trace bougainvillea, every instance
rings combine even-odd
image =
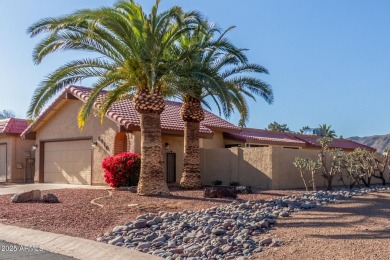
[[[138,184],[140,169],[140,161],[141,163],[140,155],[128,152],[123,153],[105,158],[102,163],[102,166],[104,170],[104,174],[105,182],[109,184],[111,188],[112,187],[131,186],[135,186]]]

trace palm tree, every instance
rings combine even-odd
[[[185,34],[179,39],[179,54],[184,57],[180,66],[181,76],[177,84],[179,86],[183,103],[181,109],[181,115],[185,125],[184,154],[184,169],[180,183],[180,186],[184,188],[201,188],[199,148],[199,128],[200,122],[204,120],[204,112],[202,108],[201,102],[210,108],[205,98],[209,97],[216,103],[219,110],[223,112],[226,117],[229,117],[234,108],[240,113],[242,122],[246,122],[248,115],[248,110],[244,95],[254,98],[254,94],[263,97],[268,103],[272,103],[273,97],[271,88],[267,84],[256,78],[244,74],[248,72],[261,73],[269,73],[266,69],[256,64],[251,64],[247,63],[247,59],[242,50],[237,48],[226,39],[225,34],[234,27],[232,27],[222,33],[217,29],[210,25],[204,22],[203,27]],[[220,35],[215,39],[216,34]]]
[[[274,122],[269,124],[267,127],[268,130],[272,131],[287,132],[291,132],[291,131],[287,125],[288,124],[283,124],[277,123],[275,120]]]
[[[335,130],[331,129],[332,126],[330,124],[328,127],[328,125],[324,123],[325,124],[319,125],[319,127],[323,132],[324,136],[325,136],[329,137],[334,138],[336,137],[336,133]]]
[[[141,140],[141,170],[138,191],[138,195],[165,195],[170,193],[164,178],[162,167],[162,153],[160,116],[165,106],[163,95],[170,93],[170,79],[173,78],[171,67],[178,62],[172,52],[172,47],[179,36],[190,29],[190,25],[199,20],[199,14],[195,12],[184,13],[180,7],[174,7],[164,12],[158,13],[159,0],[155,2],[150,14],[145,14],[141,7],[132,0],[119,0],[112,8],[106,7],[94,10],[87,9],[78,11],[62,17],[44,19],[32,25],[28,30],[32,37],[44,33],[49,33],[34,49],[33,56],[35,63],[40,63],[48,54],[62,50],[86,50],[98,54],[99,58],[80,59],[66,63],[48,76],[35,91],[28,112],[29,117],[37,116],[49,99],[69,84],[73,84],[86,78],[92,78],[96,80],[92,87],[90,97],[79,112],[79,126],[83,127],[85,121],[92,109],[98,110],[102,118],[113,103],[126,96],[133,97],[133,103],[140,116]],[[101,90],[109,90],[102,98]]]
[[[303,127],[299,130],[300,135],[301,134],[304,134],[305,131],[310,129],[310,127],[309,126],[305,126]]]

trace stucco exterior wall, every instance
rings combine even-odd
[[[225,147],[224,144],[223,132],[219,131],[214,131],[213,137],[212,139],[204,138],[200,138],[200,142],[199,144],[200,148],[210,149],[219,148],[223,148]]]
[[[265,189],[270,189],[272,186],[272,149],[268,147],[254,148],[246,148],[235,147],[227,149],[223,148],[215,149],[201,149],[201,175],[203,184],[208,185],[217,180],[221,180],[223,185],[228,185],[232,182],[238,182],[242,185],[250,186]]]
[[[298,169],[292,164],[296,157],[310,158],[317,161],[318,155],[318,150],[292,149],[276,147],[260,147],[246,148],[234,147],[227,149],[201,149],[201,173],[203,184],[209,185],[216,180],[221,180],[224,185],[229,185],[231,181],[238,182],[242,185],[250,186],[263,189],[288,189],[305,188]],[[326,187],[326,180],[321,176],[320,171],[315,175],[317,188]],[[333,187],[344,185],[337,175],[333,180]],[[372,177],[371,184],[380,184],[381,180]],[[389,181],[389,170],[387,169],[384,175],[386,180]],[[344,174],[344,182],[349,183],[345,173]],[[310,174],[305,174],[306,180],[311,178]],[[332,162],[329,157],[328,162]]]
[[[180,182],[181,177],[183,172],[184,144],[184,138],[183,136],[168,134],[162,134],[162,142],[163,164],[163,169],[165,177],[166,175],[166,156],[167,152],[174,152],[176,155],[176,182]],[[201,148],[207,147],[210,148],[220,148],[224,147],[224,142],[222,132],[217,131],[214,135],[212,139],[199,138],[199,144]],[[128,149],[130,152],[141,153],[141,135],[140,131],[134,131],[130,133],[129,132],[128,137],[130,145]],[[167,142],[169,145],[169,150],[165,150],[165,145]]]
[[[35,181],[39,181],[39,159],[41,142],[49,140],[84,138],[91,138],[91,142],[97,142],[97,147],[92,150],[92,170],[91,183],[98,185],[105,184],[104,179],[104,173],[101,164],[103,158],[112,155],[114,148],[115,134],[117,133],[118,127],[115,123],[106,118],[101,125],[100,118],[92,115],[88,118],[83,129],[82,130],[78,127],[77,116],[82,104],[82,102],[78,100],[67,100],[65,104],[38,129],[36,133],[36,143],[38,147],[35,153],[36,158],[35,175]]]
[[[289,149],[277,147],[271,147],[273,153],[272,162],[273,168],[272,189],[284,189],[305,188],[302,179],[301,179],[299,170],[293,165],[293,161],[298,157],[305,158],[310,158],[314,160],[318,160],[318,150],[293,149]],[[317,174],[316,179],[317,186],[325,186],[324,178]],[[309,180],[309,176],[307,174],[306,179]]]
[[[30,152],[31,148],[35,141],[29,140],[24,140],[18,136],[2,136],[0,139],[0,144],[7,144],[7,171],[6,176],[8,182],[25,182],[24,175],[25,177],[26,165],[28,168],[30,162],[27,162],[25,152]]]

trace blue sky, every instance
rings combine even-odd
[[[390,91],[390,17],[390,2],[385,0],[368,1],[358,0],[329,1],[311,0],[247,0],[243,1],[223,0],[188,0],[184,1],[162,0],[161,5],[162,10],[174,5],[180,5],[186,10],[197,10],[221,27],[226,28],[232,24],[237,27],[228,35],[232,42],[240,47],[249,49],[247,55],[250,61],[262,65],[270,71],[270,75],[264,75],[260,78],[272,86],[275,96],[275,104],[269,105],[259,98],[257,102],[250,102],[250,119],[247,127],[266,128],[268,124],[274,121],[287,124],[291,130],[297,131],[304,125],[315,127],[323,123],[330,124],[337,134],[347,137],[390,133],[390,122],[388,114]],[[50,56],[39,65],[34,65],[31,57],[33,48],[39,39],[30,39],[26,32],[27,27],[41,18],[66,14],[78,9],[112,5],[115,0],[33,0],[1,0],[0,5],[0,31],[2,35],[0,43],[0,77],[1,81],[0,110],[9,109],[15,111],[17,117],[24,118],[34,90],[46,75],[65,62],[71,60],[81,54],[67,52]],[[144,10],[148,12],[154,1],[150,0],[137,1],[144,6]],[[228,120],[236,124],[238,120],[238,116],[233,116]]]

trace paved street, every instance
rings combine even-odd
[[[37,247],[26,245],[21,246],[16,244],[10,243],[0,240],[0,260],[21,260],[19,259],[28,260],[65,260],[76,259],[71,257],[45,251],[39,247]]]

